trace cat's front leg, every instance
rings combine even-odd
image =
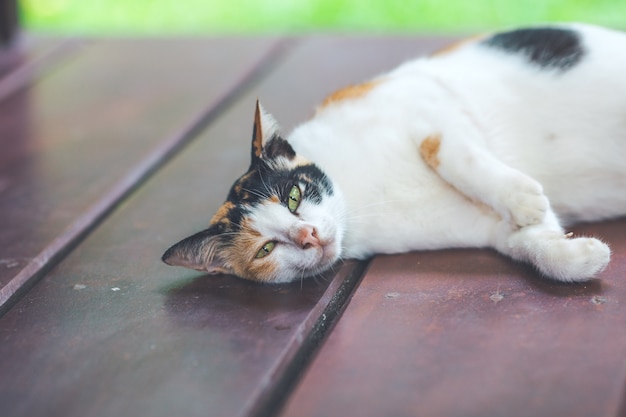
[[[518,228],[541,223],[544,218],[549,207],[549,202],[543,191],[543,187],[536,181],[522,173],[512,172],[505,185],[499,190],[498,201],[494,205],[497,210],[505,215],[503,216]],[[500,203],[501,208],[497,208]]]
[[[432,134],[422,139],[419,143],[419,151],[425,163],[443,179],[472,200],[479,201],[491,207],[507,221],[518,228],[541,223],[549,209],[549,203],[540,184],[529,176],[504,164],[489,152],[470,141],[450,135]]]

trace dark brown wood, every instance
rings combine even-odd
[[[599,235],[612,244],[614,260],[599,279],[583,285],[567,285],[551,283],[538,278],[534,271],[486,250],[453,250],[376,257],[346,311],[281,415],[300,417],[354,415],[363,416],[493,416],[612,417],[623,416],[626,374],[626,220],[575,227],[575,233]]]
[[[193,135],[200,126],[216,114],[255,79],[265,61],[278,44],[272,39],[246,40],[110,40],[96,43],[61,70],[40,76],[41,81],[0,101],[0,206],[0,306],[11,301],[34,279],[51,266],[147,175]]]

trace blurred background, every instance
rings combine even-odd
[[[565,21],[582,21],[626,30],[626,0],[620,0],[20,0],[19,5],[22,24],[28,31],[49,33],[103,36],[251,34],[260,33],[303,33],[316,31],[386,33],[460,33],[528,24]]]

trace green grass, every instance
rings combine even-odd
[[[70,34],[97,35],[125,35],[257,33],[297,33],[315,31],[383,32],[465,32],[547,22],[568,21],[579,21],[626,29],[626,1],[622,0],[21,0],[21,7],[24,24],[29,30]]]

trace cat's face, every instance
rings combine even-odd
[[[257,281],[268,282],[286,282],[318,274],[329,268],[341,257],[345,209],[343,200],[338,189],[320,169],[296,154],[288,142],[280,137],[273,119],[257,104],[255,116],[250,169],[233,184],[226,201],[213,217],[209,228],[185,239],[169,248],[161,259],[168,264],[187,267],[211,273],[226,273]]]

